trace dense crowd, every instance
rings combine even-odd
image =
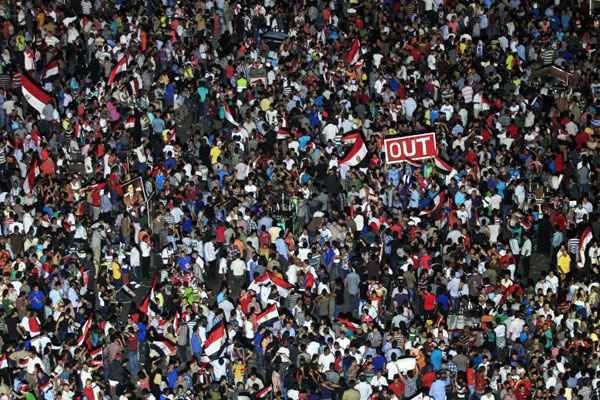
[[[600,228],[599,199],[600,89],[599,20],[582,0],[382,0],[289,1],[181,0],[5,0],[0,3],[0,357],[0,399],[43,399],[378,400],[427,399],[518,400],[535,399],[600,400]],[[431,159],[388,165],[382,144],[385,138],[435,131],[439,156],[452,168],[444,169]],[[367,150],[355,164],[346,162],[348,132],[363,139]]]

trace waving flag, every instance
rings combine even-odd
[[[41,114],[45,106],[50,103],[51,97],[49,94],[36,84],[24,74],[20,75],[21,90],[23,95],[31,107],[35,109]]]
[[[263,311],[256,316],[254,325],[257,327],[267,324],[279,318],[278,308],[276,304],[272,304]]]
[[[41,334],[41,325],[38,318],[36,316],[32,317],[27,317],[27,331],[29,334],[30,338],[34,338],[39,335]]]
[[[129,116],[126,120],[124,124],[125,129],[131,129],[135,128],[136,118],[133,116]]]
[[[150,346],[152,350],[156,351],[159,355],[163,357],[170,356],[174,356],[176,353],[176,345],[172,342],[166,339],[158,340],[152,342]]]
[[[116,79],[117,75],[127,70],[128,57],[125,55],[120,59],[112,70],[109,76],[108,82],[107,83],[109,87],[112,87],[112,85]]]
[[[102,366],[103,364],[103,351],[101,347],[98,347],[98,348],[91,350],[89,354],[90,356],[90,364],[93,366]]]
[[[360,324],[351,321],[345,318],[339,317],[338,316],[337,320],[339,323],[348,329],[353,332],[357,332],[361,327]]]
[[[59,65],[57,61],[53,61],[48,64],[45,67],[42,74],[42,79],[45,80],[49,79],[51,77],[59,74]]]
[[[237,127],[239,127],[239,123],[234,119],[233,114],[231,109],[227,103],[223,103],[224,111],[224,115],[225,119],[233,125]]]
[[[27,175],[23,187],[25,193],[31,193],[36,182],[37,177],[40,175],[39,159],[34,158],[31,163],[28,169]]]
[[[348,64],[353,65],[357,63],[360,58],[360,41],[358,38],[353,40],[352,46],[349,52],[345,54],[345,59]]]
[[[155,293],[156,277],[155,277],[152,283],[150,292],[143,301],[141,305],[139,306],[139,310],[149,318],[155,317],[160,313],[159,306]]]
[[[250,285],[248,289],[253,291],[257,293],[260,293],[261,288],[265,286],[274,285],[277,289],[280,296],[286,297],[289,291],[289,290],[294,286],[288,282],[274,273],[270,272],[265,272],[256,278]]]
[[[85,341],[91,329],[92,325],[92,319],[90,316],[84,324],[82,328],[82,333],[79,337],[77,341],[77,347],[80,347]]]
[[[357,166],[367,157],[368,153],[368,149],[366,145],[365,141],[360,131],[357,130],[346,133],[342,138],[342,142],[348,144],[352,144],[352,146],[346,153],[338,163],[341,166],[346,166],[353,167]]]
[[[222,321],[214,327],[211,330],[207,335],[207,339],[203,344],[204,353],[210,358],[214,359],[219,357],[225,347],[227,342],[227,338],[225,326]]]
[[[587,257],[590,246],[593,239],[593,232],[591,227],[587,227],[582,233],[580,237],[579,248],[579,260],[577,264],[579,268],[584,268],[587,261]]]
[[[421,211],[419,215],[423,216],[432,214],[439,210],[443,205],[445,203],[446,197],[445,191],[440,191],[433,199],[433,206],[430,208],[426,210]]]
[[[273,389],[271,385],[269,385],[258,391],[255,395],[257,399],[264,399],[271,395],[273,391]]]

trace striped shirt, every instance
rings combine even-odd
[[[8,90],[11,86],[11,78],[9,74],[0,74],[0,88]]]
[[[568,240],[568,245],[567,245],[569,253],[577,255],[578,254],[580,239],[577,237],[575,237]]]

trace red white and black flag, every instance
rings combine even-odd
[[[368,149],[364,138],[362,134],[359,130],[354,130],[349,132],[342,137],[342,143],[349,144],[353,145],[350,148],[338,163],[339,166],[344,166],[353,167],[357,166],[367,157],[368,153]]]
[[[234,119],[233,113],[229,105],[225,102],[223,103],[224,111],[224,115],[225,119],[233,125],[237,127],[239,127],[239,123]]]
[[[150,346],[152,350],[156,351],[159,355],[164,357],[169,356],[174,356],[176,353],[176,345],[168,339],[162,339],[160,340],[156,340],[152,342]]]
[[[227,341],[227,335],[224,323],[222,321],[211,329],[207,336],[206,340],[203,345],[204,352],[206,356],[213,359],[218,358],[221,354],[226,345]]]
[[[123,55],[112,69],[107,83],[110,88],[114,82],[119,74],[126,71],[127,69],[128,59],[127,55]]]
[[[444,204],[446,200],[446,195],[445,191],[440,191],[433,199],[433,203],[431,207],[427,209],[420,212],[420,215],[423,216],[432,214],[441,209]]]
[[[49,79],[51,77],[59,74],[59,64],[57,60],[51,62],[45,66],[42,75],[42,79],[45,80]]]
[[[588,261],[588,257],[589,249],[593,240],[593,232],[591,226],[588,226],[582,233],[580,237],[579,248],[579,260],[577,264],[578,268],[584,268]]]
[[[357,63],[360,58],[361,54],[360,53],[360,48],[361,46],[360,41],[357,37],[352,43],[351,49],[346,53],[345,58],[345,59],[348,64],[353,65]]]
[[[25,74],[20,74],[21,91],[29,105],[41,114],[45,106],[51,102],[52,97],[44,90]]]
[[[255,327],[259,327],[263,325],[268,324],[278,319],[279,317],[278,309],[276,304],[272,304],[263,311],[256,316],[255,321]]]

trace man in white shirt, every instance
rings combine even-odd
[[[318,363],[322,372],[329,370],[331,365],[335,362],[335,356],[330,352],[332,351],[328,348],[330,347],[325,347],[324,351],[320,356],[319,354]]]
[[[360,400],[368,400],[373,392],[372,388],[370,384],[366,382],[364,376],[361,376],[360,381],[360,382],[353,387],[360,392]]]

